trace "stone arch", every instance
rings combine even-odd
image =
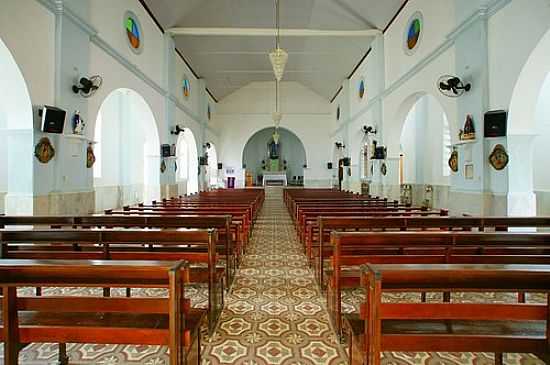
[[[520,73],[512,94],[509,110],[507,143],[510,162],[508,166],[508,215],[515,216],[519,215],[526,216],[537,215],[537,198],[534,191],[534,170],[536,165],[534,161],[534,143],[537,133],[537,115],[539,98],[550,71],[550,29],[541,39],[528,58]]]
[[[0,83],[2,87],[0,91],[0,213],[13,214],[33,214],[33,167],[34,129],[32,104],[28,89],[22,73],[12,54],[0,38]]]
[[[304,174],[304,165],[307,165],[307,158],[305,146],[301,139],[293,132],[288,129],[280,127],[278,133],[280,134],[281,154],[281,161],[287,160],[287,178],[289,182],[293,181],[294,176],[303,178]],[[267,159],[267,144],[271,139],[275,129],[274,127],[267,127],[254,132],[247,140],[241,152],[241,158],[242,164],[247,166],[247,170],[251,171],[257,177],[261,172],[261,161]]]
[[[96,163],[94,167],[94,188],[96,192],[96,211],[102,210],[140,202],[160,199],[160,142],[157,123],[149,105],[139,93],[131,89],[120,88],[111,92],[103,101],[97,115],[94,130],[94,139],[98,142],[96,146]]]

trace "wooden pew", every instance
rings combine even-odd
[[[495,364],[502,364],[502,353],[533,353],[550,365],[550,299],[544,304],[444,303],[382,303],[382,293],[390,291],[427,291],[442,290],[454,292],[503,292],[516,291],[542,293],[550,293],[550,266],[530,265],[366,265],[363,276],[368,299],[365,305],[364,318],[363,337],[355,343],[363,348],[364,362],[355,362],[359,364],[375,365],[380,364],[380,356],[382,351],[411,352],[495,352]]]
[[[156,215],[111,215],[62,216],[0,216],[0,228],[7,228],[21,226],[29,226],[47,228],[113,228],[117,227],[130,228],[181,228],[216,229],[218,233],[218,244],[224,243],[223,250],[218,250],[219,254],[225,255],[226,265],[226,278],[227,286],[231,285],[236,271],[236,261],[234,244],[239,230],[232,222],[230,215],[209,216],[199,215],[172,215],[163,217]]]
[[[414,209],[384,208],[378,208],[354,209],[352,210],[335,208],[331,210],[327,209],[307,211],[302,214],[300,231],[300,235],[306,254],[311,261],[313,259],[312,252],[313,247],[317,247],[322,246],[318,236],[319,228],[319,218],[327,217],[344,219],[351,218],[366,219],[396,217],[436,217],[448,215],[448,211],[444,209],[436,210],[429,210],[421,208]],[[330,228],[324,226],[323,233],[327,239],[326,242],[328,242],[328,235],[330,232]]]
[[[223,308],[223,270],[217,270],[218,255],[216,253],[217,231],[211,229],[207,230],[169,229],[162,230],[156,229],[139,230],[131,229],[101,229],[43,230],[38,229],[29,231],[0,231],[0,259],[35,259],[39,260],[52,259],[79,260],[169,260],[177,261],[186,260],[194,264],[207,264],[207,270],[192,267],[190,275],[190,282],[208,282],[208,313],[209,331],[213,331]],[[104,292],[106,296],[110,295],[107,287]]]
[[[187,264],[182,262],[134,261],[78,261],[0,260],[0,284],[3,290],[0,341],[4,343],[4,365],[17,365],[19,351],[32,342],[42,342],[153,345],[168,345],[170,353],[170,365],[200,364],[199,327],[205,312],[190,308],[189,300],[185,298],[184,285],[187,280]],[[85,287],[105,287],[168,288],[169,298],[116,298],[94,297],[19,297],[16,289],[28,286]],[[67,359],[62,359],[64,364],[68,363]]]
[[[250,236],[252,226],[250,214],[246,209],[234,208],[207,207],[205,208],[198,207],[182,208],[154,208],[150,209],[142,207],[132,207],[126,206],[122,211],[112,210],[105,210],[105,215],[153,215],[162,216],[187,215],[197,215],[201,216],[220,215],[230,215],[233,223],[239,229],[236,244],[236,260],[238,265],[244,252]]]
[[[527,228],[550,229],[550,217],[449,217],[446,210],[441,210],[441,216],[403,216],[387,217],[375,216],[363,217],[335,215],[331,216],[318,216],[317,221],[318,231],[323,233],[322,239],[317,232],[318,252],[311,250],[315,265],[315,271],[320,283],[324,283],[323,273],[319,269],[323,267],[323,261],[331,256],[332,247],[326,244],[330,242],[330,232],[335,231],[411,231],[423,230],[438,231],[444,230],[467,231],[475,230],[482,231],[490,230],[505,231],[515,228]],[[313,233],[310,241],[314,242]]]
[[[359,287],[360,272],[355,267],[364,264],[458,264],[550,264],[550,233],[464,232],[368,232],[352,233],[332,232],[331,237],[333,252],[329,285],[327,287],[327,301],[330,313],[338,333],[342,334],[342,317],[341,312],[342,288]],[[525,301],[523,292],[519,297],[520,301]],[[449,293],[444,293],[445,300],[449,300]]]

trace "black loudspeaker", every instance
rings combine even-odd
[[[331,170],[333,167],[333,166],[332,162],[328,162],[327,165],[327,169]]]
[[[208,164],[208,160],[206,156],[200,156],[199,159],[199,165],[202,166],[207,166]]]
[[[343,160],[343,166],[349,167],[350,165],[351,167],[351,159],[349,157],[345,157]]]
[[[376,159],[386,159],[387,155],[387,151],[386,147],[382,146],[377,146],[375,149],[373,158]]]
[[[217,165],[217,169],[220,170],[222,170],[223,166],[222,163],[218,163]]]
[[[503,110],[496,110],[487,112],[484,117],[484,137],[502,137],[506,136],[507,130],[507,112]]]
[[[42,118],[41,123],[41,131],[47,133],[56,133],[60,134],[63,133],[64,125],[66,117],[66,111],[55,107],[45,105],[39,112],[39,116]]]
[[[170,157],[171,153],[171,146],[168,144],[162,144],[161,147],[161,157]]]

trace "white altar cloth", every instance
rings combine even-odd
[[[267,182],[271,181],[282,182],[283,186],[287,186],[287,178],[286,173],[282,172],[264,172],[263,179],[263,186],[267,186]]]

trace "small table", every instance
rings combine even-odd
[[[280,172],[274,173],[275,172],[269,173],[265,173],[264,171],[263,180],[263,186],[266,186],[268,182],[278,182],[282,183],[283,186],[287,186],[287,178],[286,173],[278,173]]]

